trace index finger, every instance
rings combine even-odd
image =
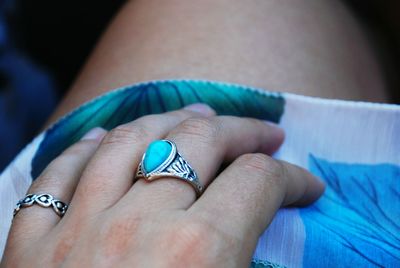
[[[247,245],[241,245],[241,249],[251,249],[246,252],[242,250],[239,254],[247,254],[250,258],[256,245],[258,238],[267,227],[280,207],[290,205],[306,205],[316,200],[323,192],[325,187],[323,182],[304,169],[286,162],[275,160],[265,154],[245,154],[238,158],[213,181],[198,201],[194,203],[188,211],[194,216],[199,218],[219,230],[223,230],[224,234],[228,234],[232,238],[238,239]]]

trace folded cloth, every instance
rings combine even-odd
[[[23,197],[32,181],[38,177],[47,164],[69,146],[78,140],[89,130],[97,126],[109,129],[144,115],[178,109],[191,103],[200,102],[207,103],[220,114],[253,117],[278,123],[286,132],[286,140],[274,157],[302,166],[323,179],[327,185],[326,193],[314,204],[305,208],[284,208],[279,211],[271,224],[260,238],[251,265],[255,267],[400,267],[400,106],[336,100],[329,100],[284,93],[278,94],[243,86],[217,82],[190,80],[167,80],[141,83],[112,91],[87,103],[61,119],[33,140],[6,169],[0,176],[0,252],[2,252],[11,222],[13,208],[18,199]]]

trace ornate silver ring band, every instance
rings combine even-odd
[[[35,204],[39,205],[39,206],[47,208],[51,207],[58,216],[63,217],[66,212],[68,208],[67,204],[59,200],[55,199],[52,195],[48,194],[28,194],[16,204],[13,215],[14,215],[14,218],[18,212],[23,208],[31,207]]]

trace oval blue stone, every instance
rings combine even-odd
[[[145,156],[143,162],[143,168],[145,172],[145,173],[149,173],[155,170],[156,169],[167,160],[172,150],[172,145],[166,141],[160,140],[156,140],[149,145],[145,153]]]

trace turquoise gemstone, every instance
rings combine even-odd
[[[148,147],[145,153],[145,156],[143,162],[143,168],[145,172],[146,173],[150,173],[156,169],[166,161],[170,155],[172,150],[172,145],[166,141],[161,140],[157,140],[157,141],[152,142]]]

